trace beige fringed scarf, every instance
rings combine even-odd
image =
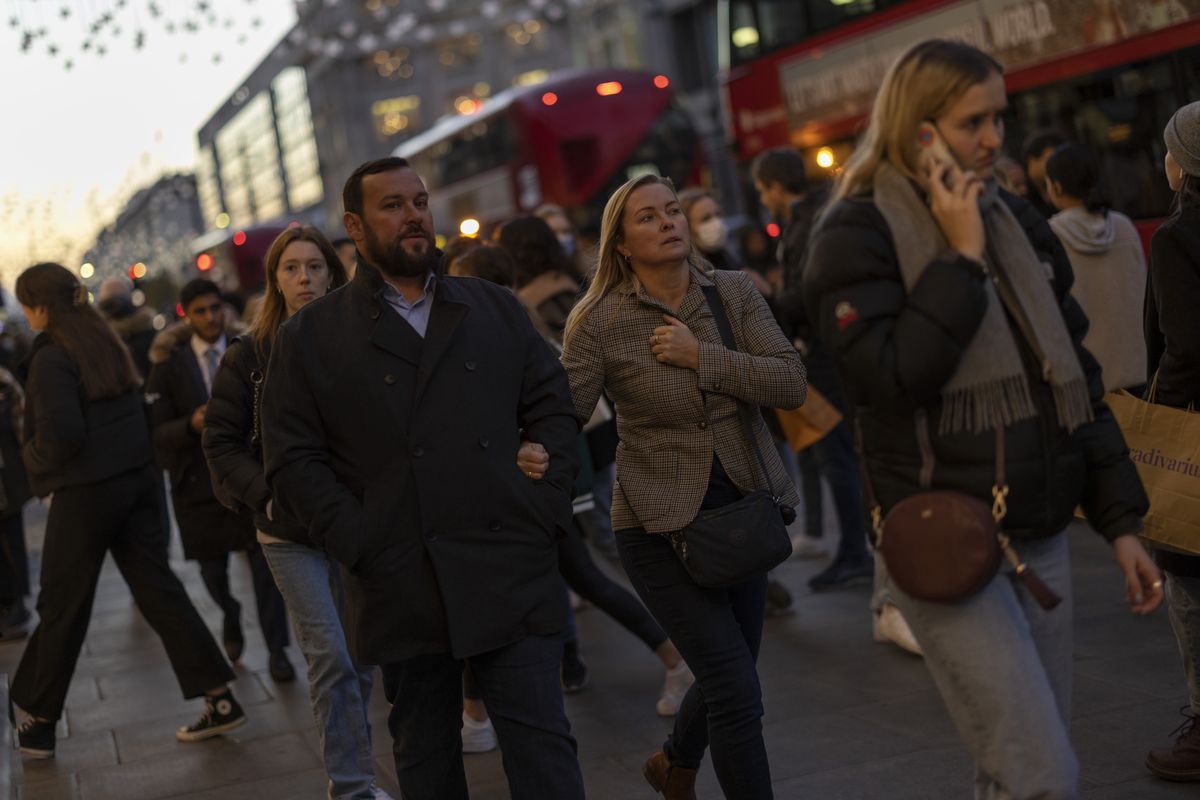
[[[1039,260],[1019,223],[991,185],[981,200],[988,241],[988,271],[1003,270],[1032,329],[1034,341],[1029,344],[1045,356],[1045,379],[1052,387],[1058,424],[1070,432],[1093,419],[1087,382],[1052,289],[1046,267]],[[1037,411],[1031,397],[1027,376],[1002,302],[992,281],[985,283],[988,303],[981,325],[967,347],[954,374],[940,392],[943,405],[939,434],[979,433],[1036,416]],[[948,248],[946,239],[914,185],[891,165],[882,164],[874,180],[874,201],[891,230],[906,291],[911,291],[931,262]]]

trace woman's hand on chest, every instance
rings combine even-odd
[[[650,338],[649,346],[657,361],[670,365],[695,370],[699,370],[699,342],[688,326],[674,317],[663,313],[664,325],[655,328]]]

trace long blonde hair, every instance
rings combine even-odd
[[[876,95],[868,127],[837,181],[827,208],[845,198],[869,192],[879,167],[886,161],[908,178],[916,179],[918,172],[917,132],[921,123],[940,117],[972,87],[1004,71],[999,62],[975,47],[958,41],[934,39],[922,42],[912,47],[889,68]]]
[[[597,259],[586,293],[576,304],[568,316],[564,332],[564,344],[568,342],[576,328],[598,302],[611,291],[618,289],[638,289],[639,283],[630,262],[621,256],[617,249],[624,239],[623,222],[625,212],[631,193],[644,186],[659,184],[665,186],[678,198],[672,179],[652,174],[644,174],[628,181],[616,190],[607,202],[602,217]],[[714,268],[696,251],[694,244],[687,257],[689,265],[705,274],[710,274]],[[685,213],[683,223],[687,225]]]

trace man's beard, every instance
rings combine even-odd
[[[395,278],[404,278],[419,277],[437,269],[439,258],[433,239],[421,228],[410,228],[398,236],[390,243],[384,243],[371,228],[364,225],[365,241],[365,254],[371,263],[387,276]],[[427,241],[426,251],[419,255],[411,255],[404,249],[403,238],[417,233]]]

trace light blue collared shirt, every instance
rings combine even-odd
[[[431,309],[434,275],[432,271],[427,274],[422,294],[415,302],[411,303],[397,290],[389,283],[385,281],[383,291],[383,299],[424,339]]]

